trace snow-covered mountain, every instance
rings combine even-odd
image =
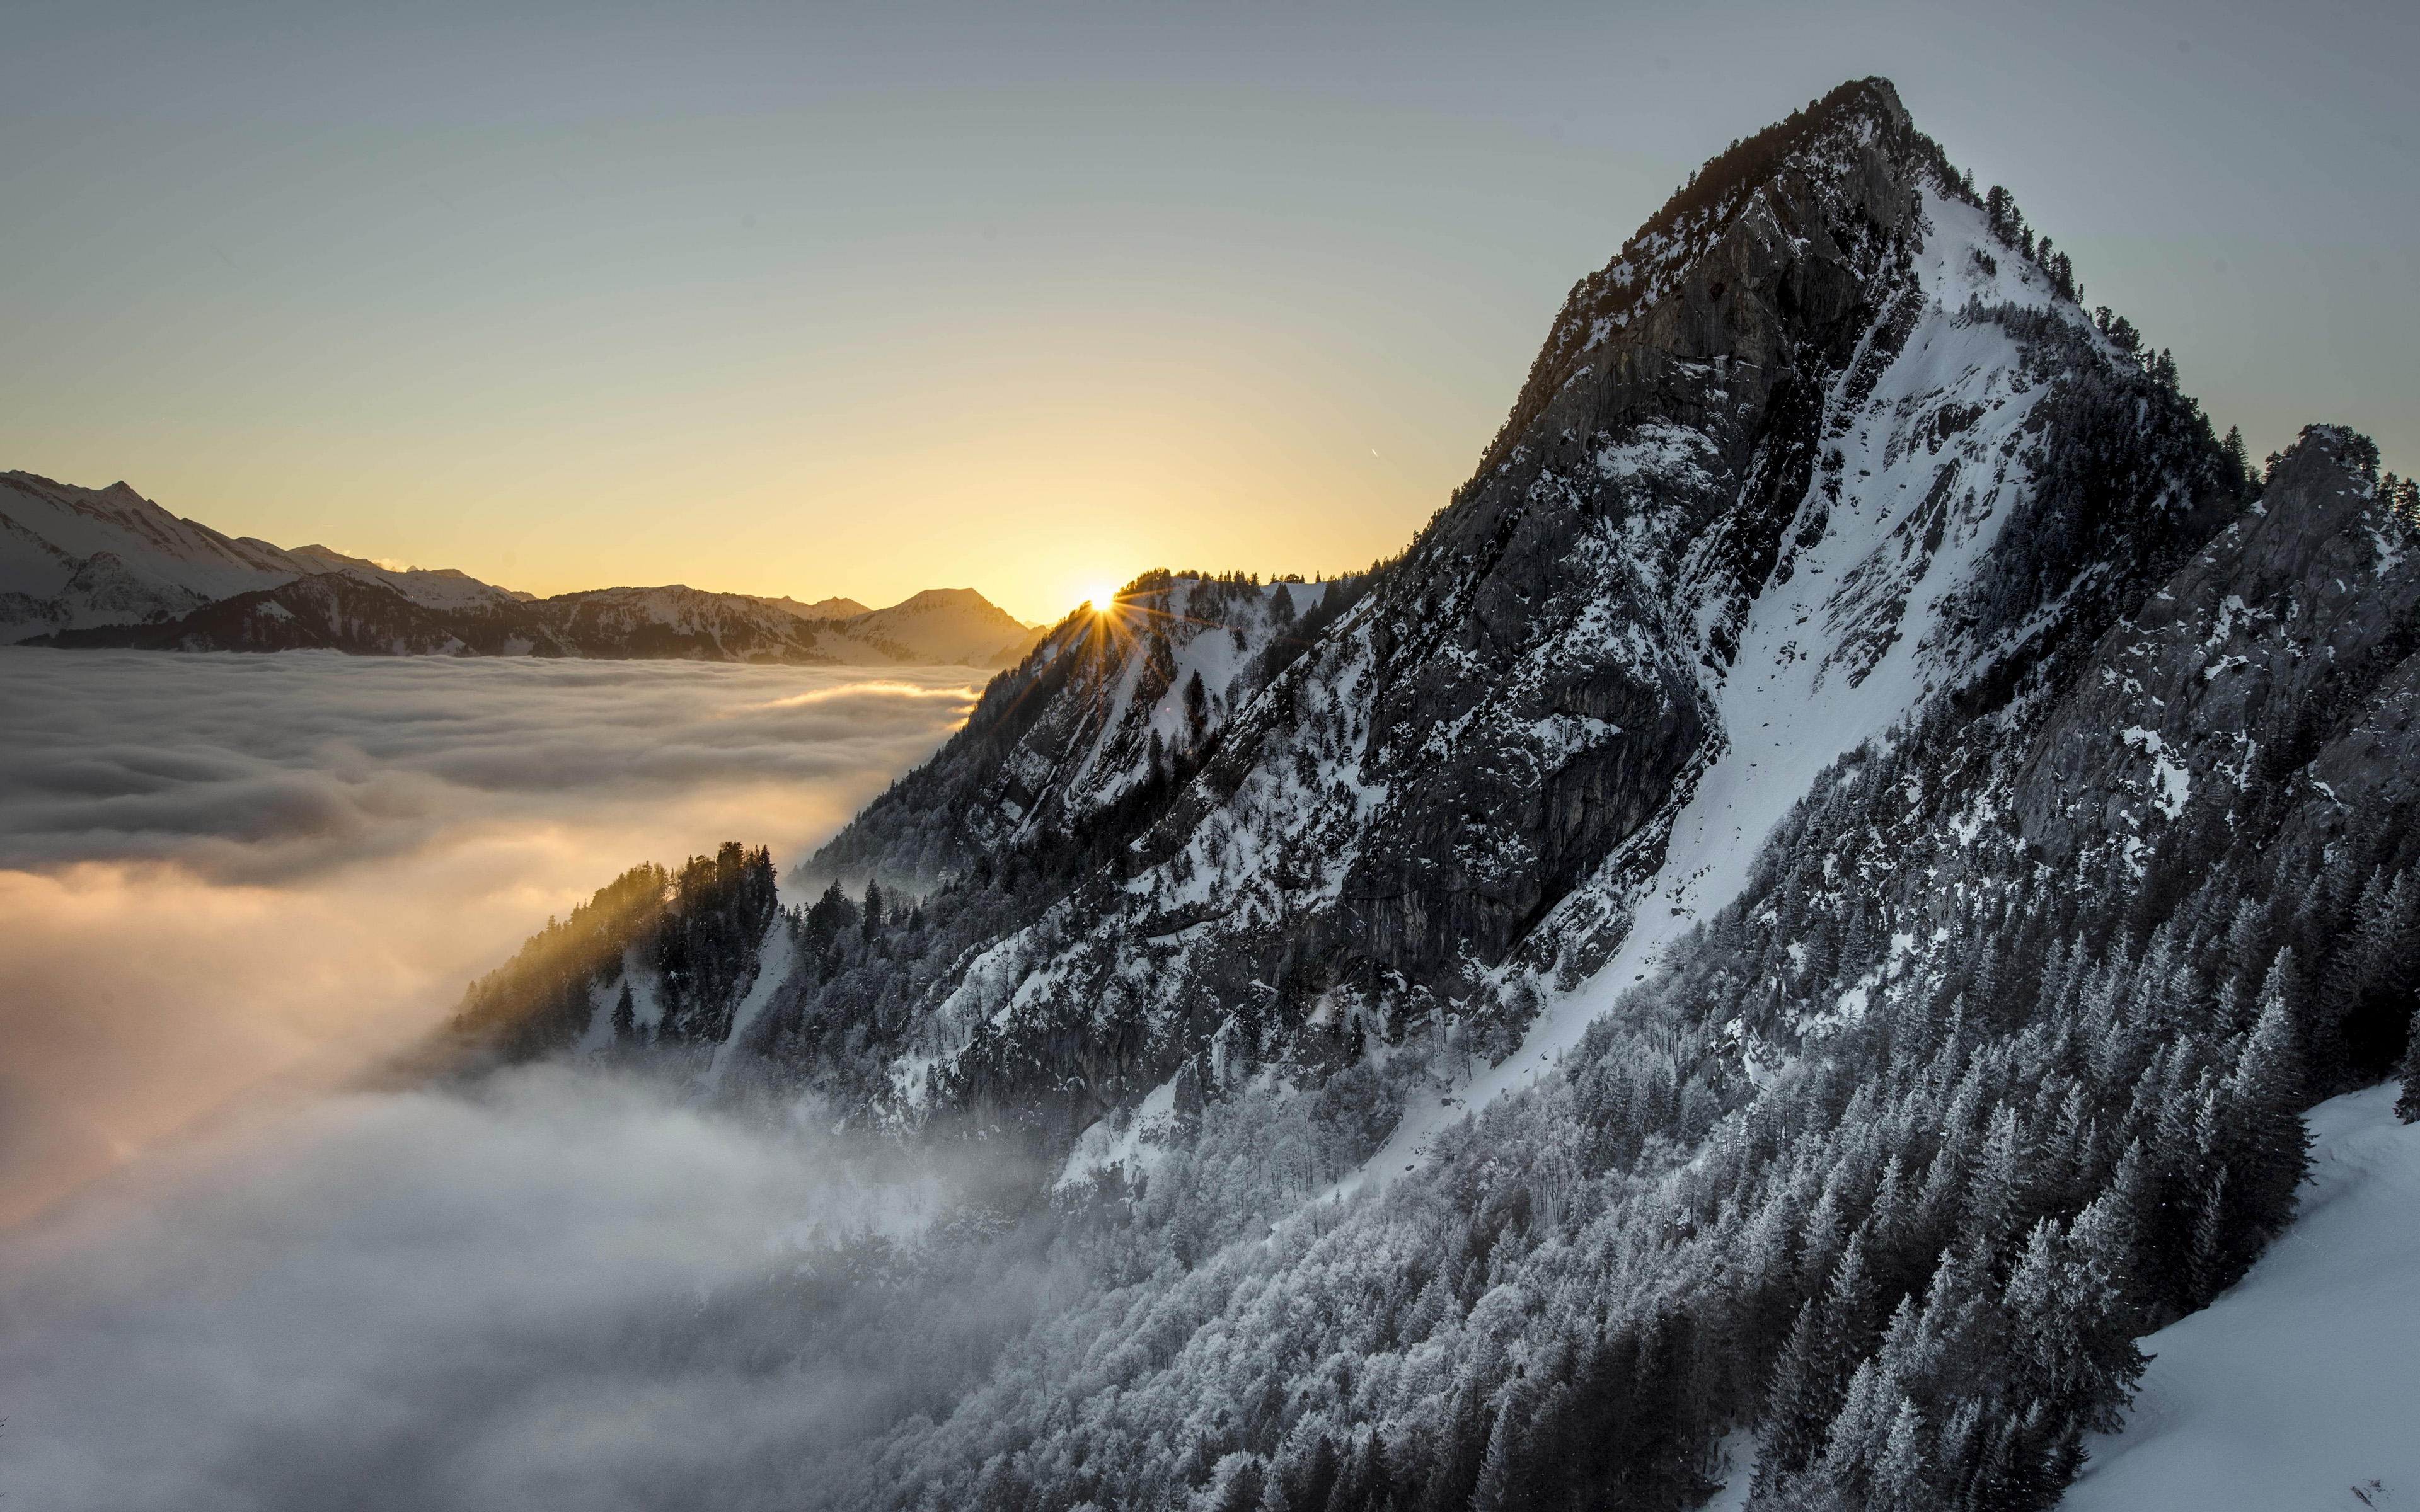
[[[1025,625],[971,589],[927,590],[887,609],[867,610],[851,599],[830,599],[816,605],[673,587],[593,590],[536,602],[523,617],[543,620],[560,655],[702,656],[709,659],[797,661],[858,666],[951,665],[991,667],[1013,663],[1038,639],[1038,628]]]
[[[2040,1508],[2055,1501],[2142,1376],[2136,1338],[2203,1308],[2243,1274],[2294,1213],[2305,1106],[2406,1069],[2420,964],[2419,546],[2412,496],[2358,435],[2318,425],[2255,476],[2122,318],[2084,308],[2071,268],[1997,190],[1979,195],[1879,80],[1852,83],[1713,160],[1569,299],[1480,468],[1397,560],[1329,583],[1149,573],[1104,612],[1071,615],[990,686],[964,730],[800,868],[813,907],[749,913],[739,883],[617,882],[579,970],[491,978],[464,1005],[464,1046],[649,1065],[731,1106],[1031,1158],[1030,1186],[887,1266],[850,1253],[817,1270],[816,1348],[864,1352],[968,1304],[932,1276],[996,1277],[1020,1323],[989,1355],[948,1370],[795,1488],[801,1504],[1058,1507],[1693,1506]],[[647,1015],[669,940],[727,964],[685,1011]],[[1016,1256],[1047,1250],[1063,1267],[1043,1304],[1016,1287]]]
[[[381,584],[411,604],[440,610],[486,609],[508,605],[529,596],[491,586],[453,569],[396,571],[315,545],[289,550],[249,537],[228,537],[198,522],[176,517],[120,482],[95,491],[20,471],[0,473],[0,642],[20,640],[56,630],[172,619],[232,595],[269,589],[314,575],[341,571]]]
[[[753,601],[769,608],[779,609],[799,618],[810,620],[845,620],[870,612],[868,607],[852,598],[834,596],[810,604],[784,595],[780,597],[753,596]]]

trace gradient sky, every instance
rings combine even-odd
[[[2177,353],[2186,388],[2264,454],[2313,419],[2364,427],[2403,471],[2420,468],[2420,177],[2411,63],[2420,53],[2420,8],[2406,4],[2226,6],[456,6],[14,4],[0,29],[0,463],[93,486],[122,478],[172,509],[233,532],[443,566],[538,592],[654,581],[884,604],[923,587],[973,585],[1027,619],[1055,618],[1098,582],[1154,565],[1332,572],[1398,549],[1466,474],[1503,416],[1561,297],[1706,157],[1851,76],[1889,75],[1922,127],[2072,255],[2086,288]]]

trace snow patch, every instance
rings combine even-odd
[[[1123,1109],[1092,1124],[1080,1134],[1052,1186],[1056,1191],[1115,1169],[1130,1180],[1156,1168],[1175,1133],[1175,1082],[1173,1078],[1153,1089],[1130,1113]]]

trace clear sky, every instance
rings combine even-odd
[[[2364,427],[2403,471],[2420,467],[2420,114],[2411,84],[2420,5],[1598,5],[784,6],[95,4],[0,8],[0,464],[93,486],[123,478],[172,509],[231,532],[467,571],[533,592],[650,582],[886,603],[925,586],[975,586],[1027,619],[1055,618],[1094,583],[1155,565],[1333,572],[1398,549],[1464,476],[1502,418],[1561,297],[1706,157],[1851,76],[1889,75],[1921,126],[2073,255],[2086,288],[2177,353],[2186,387],[2265,453],[2313,419]]]

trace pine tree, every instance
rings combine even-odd
[[[1264,1477],[1262,1461],[1255,1457],[1240,1458],[1231,1466],[1226,1479],[1210,1503],[1219,1512],[1259,1512],[1264,1489]]]
[[[2409,1044],[2402,1031],[2420,1002],[2420,888],[2405,872],[2381,884],[2381,868],[2357,907],[2358,933],[2338,954],[2350,964],[2336,980],[2342,995],[2348,1045],[2354,1058],[2350,1075],[2362,1082],[2397,1064]]]
[[[1914,1509],[1932,1505],[1924,1475],[1927,1469],[1922,1419],[1913,1400],[1901,1395],[1878,1461],[1873,1467],[1871,1481],[1874,1504],[1882,1507]]]
[[[1761,1432],[1758,1480],[1759,1490],[1805,1467],[1822,1445],[1832,1409],[1832,1396],[1823,1379],[1818,1303],[1812,1300],[1802,1305],[1770,1375]]]
[[[1512,1483],[1517,1452],[1515,1442],[1516,1430],[1514,1396],[1509,1396],[1496,1415],[1481,1463],[1479,1475],[1468,1504],[1471,1512],[1504,1512],[1511,1504]]]
[[[2249,463],[2247,448],[2239,427],[2231,425],[2222,446],[2222,455],[2226,471],[2226,477],[2233,491],[2242,492],[2249,481]]]
[[[2016,1221],[2024,1180],[2024,1134],[2013,1103],[2002,1103],[1993,1110],[1981,1156],[1969,1185],[1962,1235],[1975,1254],[1985,1257],[1996,1252],[2011,1231]]]
[[[610,1019],[614,1043],[627,1046],[636,1038],[635,1005],[630,986],[626,977]]]
[[[1183,687],[1183,699],[1193,743],[1198,745],[1206,733],[1209,717],[1206,691],[1199,671],[1195,670],[1188,676]]]
[[[1428,1340],[1442,1323],[1460,1320],[1461,1307],[1445,1280],[1444,1268],[1440,1264],[1411,1305],[1401,1327],[1402,1341],[1408,1344]]]
[[[2224,1252],[2222,1216],[2228,1182],[2228,1170],[2223,1163],[2211,1171],[2200,1184],[2186,1264],[2189,1305],[2196,1309],[2212,1302],[2227,1281],[2227,1271]]]
[[[2304,1103],[2305,1076],[2298,1026],[2286,996],[2285,980],[2293,966],[2283,950],[2260,994],[2256,1025],[2234,1067],[2228,1084],[2227,1165],[2235,1171],[2235,1199],[2258,1228],[2271,1234],[2285,1227],[2307,1165],[2309,1138],[2300,1114]]]
[[[2014,209],[2012,198],[2003,186],[1993,185],[1987,192],[1984,202],[1989,227],[1994,236],[2006,240],[2014,240],[2011,229],[2011,219]]]

